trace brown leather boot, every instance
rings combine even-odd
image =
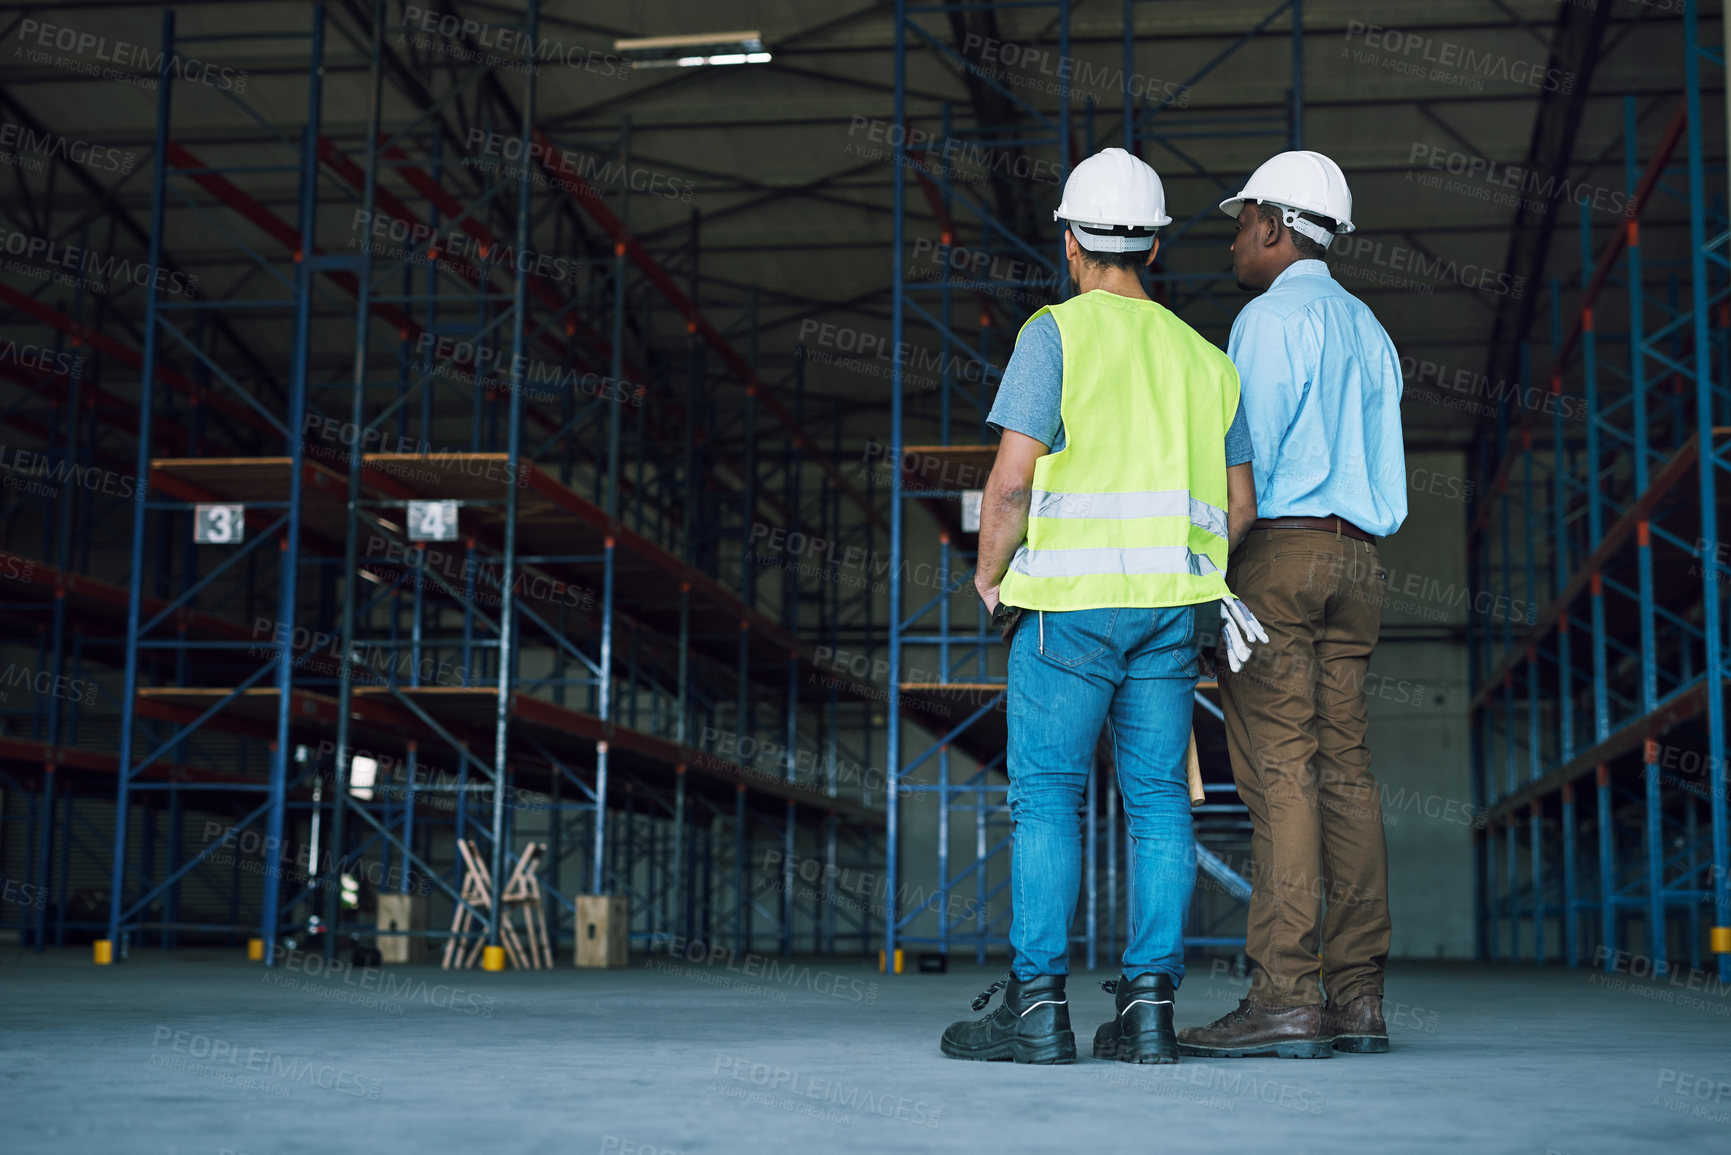
[[[1330,1002],[1322,1010],[1322,1033],[1332,1037],[1334,1050],[1352,1053],[1386,1053],[1391,1048],[1381,1008],[1382,999],[1380,994],[1370,993],[1356,997],[1341,1005]]]
[[[1328,1058],[1333,1054],[1331,1039],[1322,1029],[1322,1006],[1314,1005],[1287,1008],[1264,1006],[1245,999],[1240,1001],[1238,1008],[1207,1026],[1186,1028],[1178,1033],[1179,1050],[1185,1056],[1218,1058],[1235,1057]]]

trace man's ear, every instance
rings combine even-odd
[[[1064,250],[1066,261],[1073,261],[1079,256],[1080,246],[1072,232],[1067,227],[1064,232]]]
[[[1160,245],[1159,239],[1157,236],[1153,238],[1145,265],[1151,267],[1156,258]]]
[[[1281,238],[1282,228],[1281,218],[1277,215],[1272,218],[1263,218],[1259,212],[1257,218],[1257,224],[1260,234],[1262,247],[1269,248],[1277,246]]]

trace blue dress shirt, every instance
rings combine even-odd
[[[1242,392],[1241,409],[1247,416],[1253,442],[1258,517],[1338,516],[1379,537],[1394,533],[1404,521],[1408,506],[1400,410],[1403,382],[1397,350],[1371,310],[1334,281],[1324,260],[1306,259],[1287,267],[1266,291],[1243,307],[1231,330],[1227,352],[1239,370]]]

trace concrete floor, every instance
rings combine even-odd
[[[802,1152],[1124,1151],[1341,1152],[1722,1152],[1731,1151],[1731,996],[1623,977],[1621,988],[1587,972],[1456,965],[1396,966],[1388,984],[1393,1054],[1314,1061],[1240,1060],[1141,1068],[1086,1059],[1062,1069],[954,1062],[939,1056],[937,1036],[996,975],[978,971],[882,980],[870,967],[813,961],[643,965],[607,972],[444,973],[431,966],[390,968],[384,979],[263,968],[228,953],[145,951],[112,970],[92,967],[86,949],[35,956],[9,947],[0,957],[0,1151],[253,1155],[282,1152],[542,1152],[632,1155],[779,1150]],[[1201,1023],[1231,1008],[1242,984],[1202,966],[1179,992],[1179,1024]],[[1111,1004],[1089,975],[1071,979],[1072,1012],[1082,1050]]]

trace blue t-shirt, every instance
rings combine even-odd
[[[1029,324],[1022,332],[1006,368],[987,422],[999,434],[1008,429],[1036,439],[1057,454],[1066,444],[1061,417],[1062,352],[1060,332],[1056,321],[1048,312]],[[1228,467],[1253,461],[1252,441],[1241,402],[1225,438],[1225,460]]]

